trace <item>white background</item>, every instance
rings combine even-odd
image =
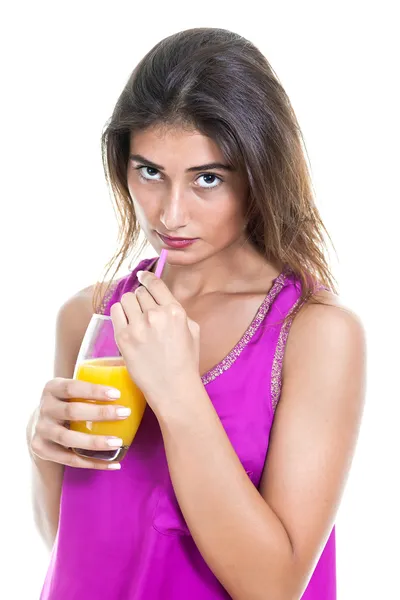
[[[3,553],[0,598],[37,600],[50,558],[33,524],[30,500],[30,467],[25,445],[25,425],[46,381],[52,377],[55,316],[61,304],[78,290],[97,281],[115,248],[117,228],[101,165],[100,133],[135,64],[162,37],[189,27],[206,26],[229,28],[252,40],[265,53],[290,96],[305,137],[319,208],[338,252],[330,256],[344,302],[362,318],[368,337],[368,393],[361,433],[350,476],[337,517],[337,555],[338,599],[398,598],[399,533],[398,438],[400,393],[398,387],[399,333],[398,217],[399,105],[395,2],[244,2],[236,10],[231,2],[192,3],[88,2],[33,2],[10,3],[1,16],[2,91],[1,96],[1,265],[2,439],[1,548]]]

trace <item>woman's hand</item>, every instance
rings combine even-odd
[[[107,463],[77,456],[70,448],[79,448],[97,451],[114,449],[121,444],[112,444],[117,438],[71,431],[68,427],[68,423],[72,421],[98,421],[119,420],[127,417],[126,408],[116,404],[115,399],[118,391],[105,386],[72,379],[56,378],[47,383],[43,391],[39,407],[37,408],[33,425],[28,441],[29,450],[34,460],[36,456],[41,459],[79,468],[102,469],[118,469],[118,463]],[[105,401],[101,405],[79,402],[69,402],[69,399],[80,398],[90,400]],[[119,409],[125,410],[125,415],[118,415]],[[110,389],[114,396],[108,395]]]
[[[132,379],[141,389],[152,409],[157,413],[163,402],[182,394],[183,387],[187,390],[194,380],[200,380],[199,369],[199,352],[200,330],[199,325],[188,317],[182,305],[177,301],[163,281],[150,272],[144,271],[138,277],[143,286],[136,289],[134,293],[127,293],[122,296],[120,302],[114,304],[110,311],[113,322],[116,341]]]

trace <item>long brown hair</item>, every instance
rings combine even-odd
[[[100,290],[111,268],[116,266],[103,298],[103,303],[118,271],[132,250],[136,250],[132,263],[149,243],[145,240],[139,245],[140,229],[127,185],[127,172],[131,134],[153,126],[188,126],[213,139],[220,147],[226,160],[247,177],[250,192],[247,202],[247,235],[249,240],[267,260],[284,264],[301,282],[302,293],[299,305],[310,299],[315,300],[316,282],[337,294],[335,282],[326,258],[324,232],[334,246],[316,207],[304,140],[295,114],[288,97],[267,59],[251,42],[236,33],[218,28],[195,28],[179,32],[162,40],[147,53],[131,74],[102,133],[102,156],[105,175],[115,201],[120,229],[118,250],[108,265],[102,284],[96,287],[93,310],[98,310]]]

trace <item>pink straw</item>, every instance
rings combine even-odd
[[[160,278],[166,261],[168,251],[166,249],[162,249],[160,255],[155,273],[156,277]]]

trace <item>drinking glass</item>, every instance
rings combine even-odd
[[[121,461],[125,456],[133,440],[142,420],[146,404],[144,395],[131,378],[115,341],[113,324],[110,317],[94,313],[92,317],[83,339],[75,367],[74,378],[83,381],[112,387],[118,389],[121,393],[121,397],[112,403],[131,408],[131,414],[122,420],[101,422],[97,421],[70,421],[70,430],[91,434],[120,437],[123,441],[122,447],[103,451],[96,451],[78,448],[72,449],[77,455],[112,462]],[[90,400],[79,398],[74,398],[69,401],[104,405],[104,401]]]

